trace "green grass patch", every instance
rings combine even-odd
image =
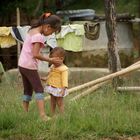
[[[22,89],[16,85],[11,85],[5,84],[0,84],[0,90],[1,88],[0,97],[0,111],[1,109],[0,116],[0,137],[5,138],[9,138],[16,140],[16,139],[49,140],[59,140],[57,139],[66,140],[64,139],[71,140],[82,140],[87,139],[91,140],[106,137],[115,137],[125,135],[127,136],[140,135],[140,95],[136,94],[128,93],[118,93],[114,92],[110,86],[106,86],[101,88],[95,92],[90,95],[75,102],[71,102],[68,100],[74,96],[70,95],[65,98],[65,113],[62,115],[57,114],[57,117],[48,122],[45,123],[40,120],[35,102],[31,104],[29,113],[25,113],[22,108],[21,103]],[[47,100],[46,105],[46,114],[50,115],[49,103]]]

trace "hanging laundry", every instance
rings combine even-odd
[[[58,47],[57,46],[57,42],[55,33],[54,33],[50,35],[45,37],[46,39],[46,43],[44,43],[48,45],[52,48]]]
[[[16,40],[22,44],[23,44],[25,38],[27,33],[30,28],[30,26],[26,26],[20,27],[22,26],[18,26],[16,27],[12,27],[11,30],[11,34]]]
[[[16,27],[12,27],[11,32],[12,36],[18,41],[19,41],[22,45],[28,32],[30,28],[30,26],[26,26],[20,27],[22,26],[18,26]],[[46,39],[44,40],[46,40],[45,43],[46,44],[50,46],[52,48],[56,47],[57,46],[57,42],[56,39],[55,34],[51,34],[53,35],[45,36]]]
[[[0,27],[0,36],[8,36],[10,33],[10,27]]]
[[[12,46],[16,45],[16,41],[15,40],[10,33],[11,27],[0,27],[0,47],[3,48],[8,48]]]
[[[100,30],[100,23],[96,22],[98,23],[85,23],[84,25],[85,33],[85,37],[91,40],[95,40],[99,38]]]
[[[57,35],[56,35],[58,46],[60,46],[64,48],[65,50],[72,51],[76,52],[84,50],[83,49],[83,40],[85,31],[84,30],[84,26],[79,24],[71,24],[73,25],[68,25],[62,26],[61,32]]]

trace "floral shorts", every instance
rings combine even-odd
[[[44,91],[45,92],[50,94],[56,97],[66,97],[64,96],[68,95],[68,91],[69,90],[65,89],[64,95],[61,94],[62,88],[57,88],[50,86],[45,86]]]

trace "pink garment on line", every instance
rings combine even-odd
[[[33,43],[41,43],[41,47],[44,47],[45,37],[39,33],[33,35],[32,36],[28,34],[27,35],[23,44],[22,50],[19,58],[18,65],[18,66],[29,69],[36,70],[38,67],[38,60],[34,58],[33,57],[33,52],[32,54],[33,46],[34,46]]]

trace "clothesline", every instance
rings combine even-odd
[[[53,34],[49,36],[45,37],[46,38],[46,42],[44,42],[52,48],[56,47],[57,46],[61,46],[66,50],[78,52],[76,51],[82,51],[83,45],[83,44],[84,28],[82,24],[73,24],[71,25],[66,25],[62,26],[61,32],[58,34],[57,35]],[[30,29],[30,26],[18,26],[16,27],[0,27],[0,47],[3,48],[9,48],[16,45],[18,40],[22,45],[23,43],[23,42],[29,29]]]

